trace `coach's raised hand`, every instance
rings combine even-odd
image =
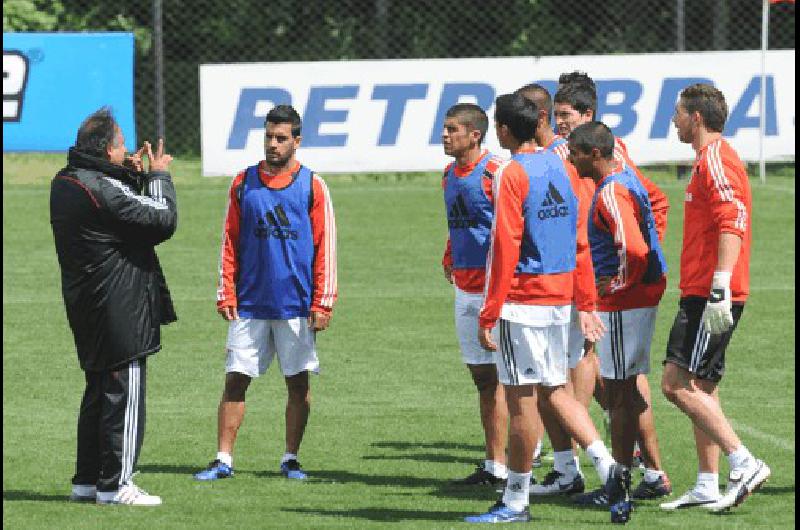
[[[148,172],[159,171],[168,171],[168,167],[173,158],[172,156],[164,152],[164,139],[160,138],[158,142],[158,147],[154,156],[150,142],[144,142],[145,151],[149,160],[149,168]]]

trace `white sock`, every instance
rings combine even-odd
[[[526,508],[529,503],[529,489],[531,472],[523,473],[519,473],[509,470],[508,475],[507,483],[502,500],[504,504],[512,510],[516,511],[520,511]]]
[[[486,459],[484,463],[484,470],[499,478],[505,479],[508,474],[508,470],[505,464],[490,460]]]
[[[717,473],[703,472],[698,472],[696,485],[695,486],[695,492],[700,494],[708,498],[715,498],[719,497],[719,477]]]
[[[533,455],[533,459],[535,459],[540,456],[542,447],[542,440],[540,439],[537,443],[535,447]]]
[[[564,451],[556,451],[553,453],[554,461],[554,469],[560,473],[567,475],[567,467],[568,463],[573,461],[574,456],[571,449]]]
[[[280,463],[283,464],[288,461],[291,460],[297,460],[297,455],[292,453],[291,453],[286,452],[283,456]]]
[[[753,459],[753,455],[749,451],[743,444],[740,447],[728,455],[727,456],[729,464],[731,470],[741,467],[748,463],[749,459]]]
[[[585,450],[592,460],[601,481],[601,484],[605,484],[608,479],[609,472],[612,465],[616,463],[606,447],[602,440],[598,439],[590,444]]]
[[[581,471],[580,465],[580,461],[578,455],[574,455],[573,458],[573,462],[576,470],[578,474],[582,474]]]
[[[218,452],[216,456],[216,459],[232,468],[232,456],[230,453],[224,452]]]
[[[657,481],[660,477],[664,475],[664,471],[660,470],[650,469],[645,469],[644,477],[643,478],[645,482],[652,483]]]

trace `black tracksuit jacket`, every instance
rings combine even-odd
[[[105,159],[71,148],[67,165],[51,181],[50,216],[61,273],[63,297],[81,368],[86,371],[101,371],[114,369],[160,350],[160,326],[177,320],[169,292],[154,247],[172,236],[177,226],[177,207],[175,189],[167,172],[139,173],[111,163]]]

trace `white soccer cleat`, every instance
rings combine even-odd
[[[695,488],[687,492],[677,499],[673,501],[660,504],[661,509],[670,511],[680,509],[703,506],[706,506],[717,502],[721,499],[721,495],[709,496],[698,492]]]
[[[161,505],[162,501],[159,496],[151,495],[146,492],[131,482],[129,482],[118,489],[117,493],[111,492],[98,492],[97,499],[97,504],[114,504],[144,506],[154,506]]]
[[[96,502],[97,491],[95,485],[72,485],[72,491],[70,497],[70,501],[75,502]]]
[[[728,480],[726,491],[717,502],[704,506],[708,509],[714,512],[719,512],[740,505],[752,493],[761,487],[767,480],[771,473],[771,469],[761,460],[751,458],[747,465],[743,466],[739,469],[735,469],[731,470]]]

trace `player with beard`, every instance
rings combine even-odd
[[[233,476],[233,448],[245,411],[245,394],[251,380],[264,374],[277,354],[287,388],[285,453],[280,462],[280,472],[289,479],[306,479],[297,457],[310,410],[309,372],[319,372],[315,334],[328,328],[337,291],[334,212],[327,187],[322,179],[295,159],[295,154],[301,143],[301,118],[290,105],[277,105],[267,114],[265,125],[265,159],[237,175],[232,182],[223,233],[219,287],[217,293],[217,311],[229,324],[225,384],[218,410],[218,453],[207,468],[194,476],[198,480],[215,480]]]

